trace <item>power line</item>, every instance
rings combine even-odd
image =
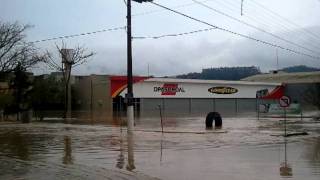
[[[175,10],[171,9],[167,7],[154,2],[149,2],[159,7],[167,10],[185,17],[201,23],[210,26],[219,30],[227,32],[231,34],[246,38],[257,42],[271,46],[277,48],[281,49],[297,54],[309,57],[313,59],[315,59],[319,60],[320,58],[320,57],[316,56],[315,56],[298,51],[294,50],[275,44],[255,38],[250,36],[239,33],[223,28],[220,27],[209,23],[195,18],[188,15]]]
[[[318,54],[319,53],[315,51],[300,45],[294,42],[290,41],[272,33],[267,31],[263,29],[253,25],[241,20],[234,17],[216,9],[203,3],[196,0],[191,0],[194,2],[202,6],[215,12],[231,19],[245,25],[250,27],[267,34],[273,37],[281,40],[287,43],[289,43],[306,50],[312,52],[316,54]]]
[[[304,28],[290,20],[282,16],[266,7],[260,3],[257,2],[253,0],[251,0],[252,2],[258,6],[259,6],[267,11],[283,20],[296,27],[300,28],[304,31],[308,33],[308,34],[313,36],[314,37],[318,39],[320,39],[320,36]]]
[[[84,36],[94,34],[106,32],[113,31],[121,30],[122,29],[126,29],[126,26],[121,26],[123,27],[118,27],[114,28],[104,29],[96,31],[89,32],[77,34],[61,36],[57,37],[50,38],[39,40],[33,41],[28,43],[38,43],[43,42],[56,40],[61,39],[65,39],[72,38],[80,36]]]
[[[164,11],[166,10],[152,10],[154,11],[150,11],[138,13],[132,15],[132,17],[146,15],[155,13]],[[175,6],[171,7],[175,9],[191,6],[197,4],[193,2],[194,3],[188,3]],[[206,2],[213,1],[215,0],[204,0],[202,1],[199,2]]]
[[[296,40],[298,39],[302,40],[304,43],[309,45],[318,50],[320,47],[318,43],[319,39],[311,34],[312,32],[283,17],[271,10],[263,7],[262,5],[260,6],[256,4],[255,5],[253,1],[248,1],[247,5],[252,7],[254,11],[254,16],[253,14],[254,19],[260,17],[257,15],[261,14],[261,17],[264,17],[271,20],[272,24],[275,24],[278,28],[278,26],[285,30],[290,37],[295,36],[292,38]],[[292,35],[291,35],[294,28],[297,28],[296,33]],[[249,16],[245,16],[248,17],[246,18],[253,19],[253,18]],[[300,34],[304,36],[301,36],[297,35],[298,32]],[[279,22],[273,20],[278,20],[277,19],[281,22]],[[261,12],[265,12],[262,15]],[[229,2],[227,1],[227,3],[231,3]],[[290,27],[292,28],[287,28]]]
[[[319,45],[316,43],[312,41],[306,39],[299,36],[294,36],[294,39],[299,39],[305,43],[303,44],[307,44],[313,47],[313,49],[319,49]],[[152,10],[154,11],[149,11],[135,14],[132,16],[138,16],[151,14],[164,11],[165,10]],[[265,20],[260,18],[260,19],[256,17],[256,15],[253,17],[251,17],[247,15],[246,18],[250,19],[255,22],[259,24],[270,26],[269,24],[265,24],[260,22],[254,19],[256,19],[265,22]],[[287,31],[288,31],[287,35],[291,37],[292,37],[289,33],[293,30],[289,29],[281,23],[273,22],[272,23],[277,25],[275,26],[280,26]],[[189,3],[176,6],[172,7],[170,7],[174,9],[191,6],[196,4],[194,1],[193,3]],[[224,6],[226,5],[222,4],[221,4],[222,2],[217,2],[217,0],[205,0],[201,1],[198,1],[203,3],[208,2],[215,2],[220,4]],[[236,12],[239,9],[238,4],[236,7],[233,3],[223,0],[223,2],[223,3],[227,3],[232,6],[236,9]],[[303,29],[304,32],[306,32],[313,33],[306,29]],[[264,16],[268,18],[269,18],[270,15],[270,13],[266,11],[265,12],[269,14],[269,16]],[[301,32],[299,32],[304,34],[306,33]],[[248,4],[251,5],[252,7],[252,4]],[[284,19],[286,18],[281,17]],[[295,26],[299,27],[298,25]],[[315,52],[314,50],[311,51]],[[309,34],[308,34],[306,35],[311,35]],[[271,16],[273,15],[272,13]],[[260,8],[259,6],[258,8]],[[258,14],[257,12],[256,14]],[[271,26],[273,26],[272,24]],[[293,43],[295,43],[294,41]]]
[[[314,50],[318,50],[320,47],[315,41],[311,41],[307,39],[309,34],[305,34],[304,32],[299,31],[298,34],[302,33],[304,36],[303,37],[295,34],[294,36],[291,35],[292,30],[286,27],[284,22],[279,23],[272,20],[276,19],[280,19],[277,17],[272,17],[275,16],[255,5],[253,8],[254,3],[253,5],[249,3],[246,11],[247,11],[246,15],[241,17],[249,19],[254,22],[269,28],[274,26],[278,28],[280,28],[278,26],[282,27],[282,29],[288,33],[284,34],[291,37],[291,39],[299,40],[303,41],[304,46],[308,45],[313,47]],[[225,7],[225,8],[230,9],[232,13],[233,12],[238,11],[239,7],[238,8],[238,4],[231,0],[231,2],[224,0],[221,3],[219,0],[215,0],[214,2]],[[249,12],[251,6],[253,10],[254,8],[254,15],[250,17]],[[269,19],[269,17],[271,21],[271,25],[265,22],[269,22],[264,19],[266,19],[270,20]],[[266,16],[265,14],[261,14],[262,11],[266,13]],[[260,17],[264,17],[265,18],[260,18]],[[279,20],[282,21],[282,19]]]
[[[187,35],[203,32],[210,31],[215,29],[217,28],[205,28],[207,29],[203,29],[192,31],[186,32],[174,34],[168,34],[156,36],[136,36],[132,38],[134,39],[158,39],[168,37],[173,37]]]

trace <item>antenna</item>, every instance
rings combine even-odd
[[[243,14],[243,1],[245,0],[241,0],[241,17]]]
[[[147,76],[150,77],[150,67],[148,62],[147,67]]]
[[[279,68],[279,63],[278,52],[278,48],[276,48],[276,54],[277,66],[276,68],[278,69],[276,69],[278,72]]]

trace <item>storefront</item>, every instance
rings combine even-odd
[[[158,112],[160,107],[164,111],[166,115],[180,115],[184,114],[195,115],[202,115],[212,111],[217,111],[225,116],[229,115],[231,116],[251,113],[255,113],[257,108],[257,92],[264,92],[263,96],[267,96],[271,97],[275,95],[283,94],[283,89],[280,83],[263,83],[257,82],[235,81],[203,80],[180,79],[168,78],[157,78],[135,77],[133,87],[136,113],[142,116],[146,116],[153,115]],[[126,77],[122,76],[110,76],[111,86],[111,95],[114,100],[114,109],[120,110],[124,108],[124,98],[127,90],[126,87]]]

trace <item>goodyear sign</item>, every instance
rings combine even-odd
[[[226,87],[221,86],[217,87],[213,87],[208,89],[209,92],[215,94],[234,94],[238,92],[238,89],[231,87]]]

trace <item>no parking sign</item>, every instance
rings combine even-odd
[[[290,106],[291,102],[291,101],[290,97],[286,96],[282,96],[279,100],[279,104],[281,108],[282,107],[285,108]]]

